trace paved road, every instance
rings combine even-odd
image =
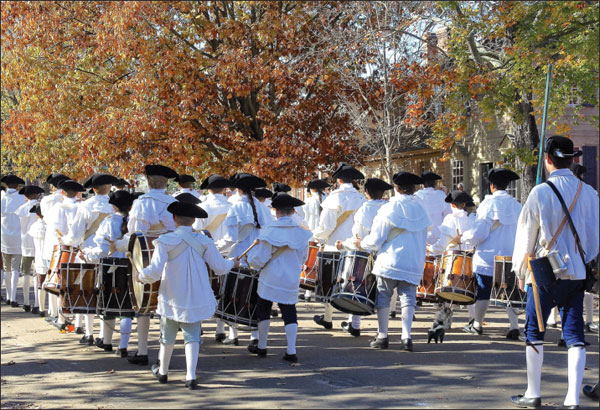
[[[78,344],[79,334],[61,334],[41,318],[3,304],[1,308],[1,408],[182,408],[197,407],[226,408],[507,408],[509,395],[522,393],[526,386],[525,358],[523,343],[505,340],[506,316],[500,308],[491,308],[486,323],[484,336],[469,336],[460,330],[466,322],[467,310],[458,308],[444,344],[427,344],[426,335],[436,309],[427,304],[417,312],[413,330],[415,353],[399,351],[401,319],[393,319],[390,325],[390,350],[381,351],[369,348],[368,343],[376,331],[377,323],[374,315],[363,320],[363,336],[355,338],[337,329],[326,331],[318,328],[312,321],[313,314],[320,312],[320,304],[300,302],[299,307],[298,366],[293,366],[281,360],[285,344],[285,332],[280,318],[273,320],[268,358],[253,357],[245,350],[249,333],[239,332],[244,341],[238,348],[214,343],[214,321],[205,323],[204,343],[201,347],[197,373],[200,389],[190,392],[184,387],[185,363],[181,333],[173,356],[168,385],[159,385],[148,368],[130,365],[127,361],[93,347],[83,347]],[[567,386],[567,351],[553,343],[546,346],[542,385],[543,403],[546,408],[558,407],[563,401]],[[599,357],[597,335],[590,335],[584,383],[590,384],[598,380]],[[157,358],[158,321],[153,320],[150,334],[150,361]],[[557,342],[559,330],[550,328],[547,341]],[[582,395],[580,404],[598,409],[597,405]],[[333,325],[337,328],[346,315],[336,312]],[[135,334],[130,345],[135,346]]]

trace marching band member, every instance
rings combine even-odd
[[[102,258],[110,256],[124,258],[125,253],[116,249],[116,242],[124,236],[127,232],[127,219],[135,197],[124,189],[110,193],[108,202],[113,208],[113,212],[103,220],[94,235],[93,239],[94,245],[83,249],[87,259],[92,263],[99,263]],[[112,339],[116,321],[114,317],[111,318],[104,316],[101,322],[100,337],[95,340],[95,345],[107,352],[113,352]],[[128,357],[127,349],[131,332],[132,320],[130,317],[121,317],[119,325],[120,335],[121,333],[119,348],[116,354],[122,358]]]
[[[298,224],[306,229],[310,229],[307,224],[305,220],[304,206],[300,206],[295,208],[295,212],[292,216]],[[273,193],[275,194],[279,192],[284,193],[288,193],[293,189],[289,185],[278,182],[274,182],[273,185]],[[265,201],[265,205],[271,209],[271,198],[269,198]],[[273,209],[273,216],[275,211]]]
[[[0,182],[4,183],[7,187],[7,191],[2,194],[1,201],[1,229],[2,233],[0,243],[3,265],[6,271],[5,284],[7,299],[6,304],[15,307],[19,306],[16,300],[17,291],[22,251],[21,246],[21,226],[19,217],[16,212],[18,208],[26,202],[26,198],[17,191],[18,186],[26,184],[24,180],[12,174],[1,177]]]
[[[199,192],[192,188],[193,183],[197,181],[193,176],[185,174],[179,174],[175,181],[180,185],[180,189],[171,195],[175,197],[183,193],[188,193],[193,195],[197,198],[200,199],[201,194]]]
[[[463,233],[472,227],[473,220],[469,218],[465,209],[467,202],[471,201],[471,197],[463,191],[455,190],[448,194],[445,199],[446,202],[451,204],[452,213],[445,215],[442,223],[439,227],[440,235],[439,239],[431,246],[433,255],[442,254],[444,251],[456,248]]]
[[[71,180],[68,176],[59,173],[55,173],[50,175],[46,178],[46,182],[50,185],[50,194],[43,197],[40,201],[41,211],[43,215],[48,215],[50,209],[57,203],[62,202],[63,198],[63,193],[62,189],[58,188],[60,183],[66,180]]]
[[[298,327],[296,309],[295,305],[298,300],[298,292],[301,266],[308,256],[308,243],[312,233],[300,227],[292,217],[295,208],[303,205],[303,202],[285,193],[279,192],[273,197],[272,206],[275,210],[277,219],[267,227],[262,229],[258,237],[259,244],[251,249],[247,256],[249,266],[256,269],[261,270],[259,278],[257,307],[259,340],[257,345],[248,346],[249,351],[261,357],[265,357],[267,353],[267,342],[272,304],[277,302],[284,322],[287,344],[287,349],[283,359],[290,362],[296,362],[296,339]]]
[[[389,345],[388,331],[390,299],[395,288],[400,296],[402,315],[402,329],[401,346],[403,350],[413,351],[411,329],[416,302],[416,289],[423,275],[423,263],[425,259],[427,231],[430,223],[427,213],[421,204],[421,200],[414,196],[415,185],[423,183],[419,176],[406,172],[399,172],[392,177],[396,194],[389,202],[381,207],[374,220],[370,233],[362,239],[353,239],[355,247],[371,251],[376,251],[377,255],[372,272],[377,276],[377,297],[376,304],[378,324],[378,335],[370,344],[371,348],[387,349]]]
[[[175,178],[179,175],[171,168],[161,165],[146,165],[145,170],[149,191],[136,199],[129,214],[127,229],[130,235],[138,231],[145,234],[151,233],[156,234],[175,230],[175,225],[171,214],[167,211],[167,207],[177,200],[165,192],[169,179]],[[137,315],[138,350],[135,354],[127,358],[131,364],[148,365],[148,335],[151,318],[147,315]],[[122,248],[117,246],[118,250]]]
[[[476,276],[476,300],[473,320],[462,329],[468,333],[479,335],[483,334],[482,325],[489,303],[491,288],[493,287],[494,263],[495,256],[507,256],[512,254],[519,215],[521,211],[521,206],[518,201],[507,193],[506,189],[511,181],[518,180],[519,176],[512,171],[502,168],[495,168],[488,171],[488,178],[492,195],[487,195],[481,203],[477,212],[477,218],[473,226],[461,235],[461,241],[469,249],[476,249],[473,258],[473,271]],[[519,334],[518,316],[513,308],[509,306],[506,310],[510,321],[510,327],[506,337],[513,340],[518,340]]]
[[[45,192],[42,188],[32,185],[27,185],[18,192],[26,197],[27,201],[16,210],[16,214],[20,217],[21,231],[21,247],[22,251],[21,266],[21,274],[23,277],[23,290],[24,300],[23,311],[33,311],[33,313],[39,313],[39,305],[37,287],[37,276],[32,266],[35,256],[35,247],[33,238],[28,234],[32,224],[39,218],[30,212],[33,206],[39,204],[39,197]],[[30,303],[30,280],[33,275],[34,297],[33,308]]]
[[[116,191],[123,190],[128,190],[127,186],[131,186],[131,184],[126,180],[122,178],[119,178],[119,180],[113,184],[113,188],[114,187]]]
[[[422,200],[422,204],[426,211],[432,223],[432,227],[428,232],[428,244],[434,244],[439,238],[439,227],[442,223],[446,215],[452,214],[452,210],[450,204],[445,201],[446,195],[442,190],[435,189],[436,181],[442,179],[440,176],[430,171],[426,171],[421,174],[424,188],[416,192],[415,195]]]
[[[335,245],[336,241],[344,241],[352,236],[353,217],[356,212],[367,199],[352,185],[353,180],[364,179],[364,175],[355,168],[345,163],[340,163],[336,171],[332,174],[332,178],[336,179],[339,186],[338,189],[334,190],[321,205],[322,209],[317,229],[312,232],[316,239],[324,242],[325,247],[325,251],[338,251]],[[326,329],[332,329],[332,320],[333,308],[330,303],[324,301],[324,315],[315,315],[313,319],[315,323],[322,326]]]
[[[160,383],[168,383],[168,370],[178,330],[182,328],[185,347],[186,365],[187,372],[185,385],[191,390],[197,388],[196,373],[200,341],[201,321],[209,318],[214,314],[217,303],[210,286],[206,264],[218,275],[226,274],[240,263],[222,257],[212,240],[201,233],[193,233],[192,226],[197,218],[206,218],[207,214],[198,206],[188,203],[176,201],[167,207],[167,211],[172,213],[176,231],[161,235],[155,242],[155,248],[150,265],[135,274],[137,280],[142,283],[153,283],[161,279],[161,284],[159,292],[157,313],[161,316],[161,329],[159,363],[152,366],[152,371]]]
[[[37,219],[30,227],[28,233],[32,239],[34,244],[34,263],[36,278],[45,276],[48,270],[48,267],[43,257],[43,244],[45,236],[46,225],[41,212],[41,207],[39,203],[30,208],[29,212],[35,214]],[[33,315],[38,313],[43,317],[45,316],[46,300],[46,292],[41,287],[41,283],[36,280],[35,293],[36,291],[36,299],[39,303],[39,310],[34,307],[32,310]]]
[[[382,198],[385,191],[393,188],[393,186],[382,180],[377,178],[370,178],[366,180],[364,187],[367,201],[363,203],[354,216],[352,231],[353,236],[343,241],[337,241],[336,244],[337,249],[341,250],[345,248],[351,249],[355,249],[353,243],[355,238],[364,238],[371,230],[372,224],[375,217],[380,208],[387,202]],[[357,315],[350,314],[347,322],[341,322],[341,327],[352,335],[356,337],[360,336],[360,330],[361,318]]]
[[[511,397],[512,403],[519,407],[541,407],[541,373],[544,354],[543,340],[546,334],[538,328],[538,314],[542,315],[541,322],[545,323],[552,307],[558,306],[561,314],[563,334],[568,350],[568,389],[563,405],[568,408],[578,408],[586,357],[583,316],[582,316],[586,271],[584,264],[589,262],[598,254],[599,242],[598,238],[599,208],[598,193],[590,186],[578,180],[569,169],[574,157],[580,156],[582,151],[574,151],[572,140],[561,136],[552,136],[546,140],[544,148],[544,164],[548,179],[562,196],[567,207],[573,207],[570,213],[584,255],[580,251],[573,231],[568,221],[559,233],[559,226],[566,216],[557,195],[548,183],[539,184],[532,189],[520,214],[512,258],[514,272],[529,285],[527,292],[526,323],[524,329],[526,341],[527,389],[524,394]],[[551,290],[540,286],[535,299],[528,262],[529,257],[545,256],[545,250],[558,231],[555,243],[551,249],[556,251],[565,268],[562,272],[554,273],[556,281]],[[538,301],[541,313],[535,307]]]
[[[225,232],[224,221],[231,206],[224,194],[226,188],[231,187],[231,181],[219,175],[213,174],[206,178],[201,185],[199,189],[208,190],[208,194],[204,202],[202,202],[201,207],[207,214],[207,218],[197,218],[192,228],[198,231],[203,230],[209,231],[217,248],[222,254],[227,255],[229,250],[226,246],[226,241],[224,240]],[[216,325],[215,340],[222,343],[226,338],[224,322],[217,318]]]
[[[225,233],[222,240],[223,240],[225,247],[229,248],[228,257],[235,258],[243,253],[253,242],[257,238],[261,228],[270,224],[272,220],[272,216],[266,207],[253,197],[252,192],[258,188],[265,187],[266,183],[260,178],[251,174],[241,173],[236,175],[232,183],[233,187],[237,189],[240,199],[234,202],[228,212],[224,222]],[[230,326],[230,331],[229,338],[223,341],[224,344],[230,344],[239,345],[237,326]],[[252,330],[251,335],[251,344],[258,344],[258,332]]]

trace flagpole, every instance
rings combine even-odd
[[[548,64],[548,68],[545,93],[544,108],[540,141],[539,146],[539,151],[538,164],[536,178],[536,186],[542,182],[543,168],[543,151],[546,135],[547,116],[548,112],[550,93],[552,77],[552,64]]]

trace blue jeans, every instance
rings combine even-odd
[[[476,300],[489,300],[490,298],[491,290],[493,286],[493,276],[487,276],[476,273]]]
[[[557,291],[564,295],[563,301],[563,305],[557,305],[554,299],[547,291],[540,289],[539,295],[541,310],[544,326],[546,325],[551,309],[555,306],[558,306],[561,318],[563,333],[563,337],[568,347],[579,345],[585,346],[584,332],[583,309],[584,285],[582,280],[558,280],[556,283]],[[526,318],[524,329],[527,341],[532,342],[543,341],[545,336],[545,332],[540,332],[538,325],[533,290],[533,286],[528,286],[527,293]]]

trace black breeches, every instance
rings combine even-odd
[[[295,304],[286,304],[278,303],[279,308],[281,311],[283,320],[285,325],[297,323],[297,315],[296,308]],[[259,322],[266,320],[270,320],[272,306],[273,302],[263,299],[259,295],[257,303],[257,313]]]

